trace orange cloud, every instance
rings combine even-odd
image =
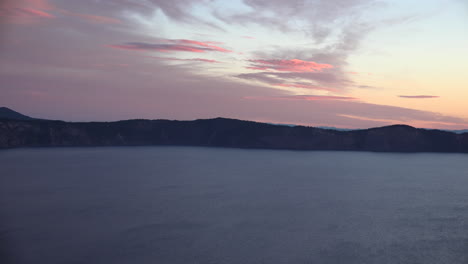
[[[248,69],[259,70],[271,70],[285,72],[319,72],[325,69],[333,68],[333,66],[329,64],[322,64],[311,61],[305,61],[297,59],[292,59],[290,60],[250,60],[252,66],[247,67]]]

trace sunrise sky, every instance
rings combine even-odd
[[[355,128],[365,128],[401,123],[427,128],[468,129],[468,1],[463,0],[156,0],[8,0],[0,2],[0,105],[34,117],[75,121],[108,121],[133,118],[190,120],[200,118],[225,117],[276,123]]]

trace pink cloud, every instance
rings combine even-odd
[[[1,8],[0,11],[0,16],[14,18],[53,18],[54,16],[46,12],[37,9],[27,8],[16,7],[12,7],[10,8]]]
[[[249,36],[242,36],[242,38],[249,39],[255,39],[255,37]]]
[[[251,67],[246,67],[247,69],[256,70],[269,70],[269,68],[267,67],[253,66],[249,66]]]
[[[62,9],[58,10],[64,14],[70,16],[78,17],[79,18],[93,23],[108,24],[117,24],[121,23],[121,21],[117,19],[109,17],[88,14],[76,13],[72,12]]]
[[[398,97],[402,98],[411,99],[426,99],[435,98],[439,98],[439,96],[425,95],[416,95],[412,96],[406,95],[399,95]]]
[[[212,52],[220,52],[227,53],[232,51],[223,48],[216,45],[219,42],[203,42],[191,40],[181,39],[163,39],[158,43],[154,44],[141,42],[131,42],[123,44],[115,45],[109,45],[110,47],[119,49],[134,50],[148,51],[169,52],[193,52],[197,53]]]
[[[303,100],[307,101],[326,100],[355,100],[358,98],[350,97],[337,96],[313,95],[296,95],[292,96],[279,96],[251,97],[244,97],[244,99],[255,100]]]
[[[214,45],[215,44],[223,44],[219,42],[213,42],[209,41],[205,42],[196,41],[192,40],[180,39],[178,40],[170,40],[170,42],[175,43],[180,43],[185,44],[198,46],[205,47],[212,49],[216,51],[228,53],[233,52],[230,50],[228,50],[218,46]]]
[[[67,16],[73,16],[90,22],[106,24],[114,24],[121,23],[121,21],[110,17],[78,13],[73,12],[54,6],[46,0],[14,0],[8,1],[4,3],[3,8],[0,8],[0,16],[6,17],[8,18],[7,22],[23,24],[34,24],[38,18],[54,18],[55,16],[50,13],[51,11],[63,14]]]
[[[54,16],[48,12],[54,7],[45,0],[7,0],[0,3],[0,17],[4,17],[6,23],[23,24],[34,24],[38,23],[42,19],[54,18]]]
[[[191,59],[189,60],[196,61],[211,63],[220,63],[219,61],[215,60],[206,59],[198,58],[193,58],[195,59]]]
[[[325,69],[329,69],[334,67],[329,64],[321,64],[316,62],[310,61],[305,61],[297,59],[292,59],[290,60],[249,60],[253,64],[247,69],[260,70],[271,70],[283,72],[319,72]]]

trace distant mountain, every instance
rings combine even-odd
[[[298,125],[294,124],[289,124],[275,123],[265,123],[267,124],[281,126],[283,126],[294,127]]]
[[[451,132],[457,134],[459,134],[468,133],[468,130],[452,130],[444,129],[440,129],[442,131]],[[430,131],[437,130],[439,130],[437,129],[423,128]]]
[[[341,128],[331,127],[325,126],[321,126],[317,128],[332,130],[343,131],[349,131],[358,130],[360,129],[355,129]]]
[[[448,131],[458,134],[468,133],[468,130],[446,130],[444,131]]]
[[[460,134],[445,131],[420,129],[404,125],[396,125],[377,128],[347,131],[343,131],[300,126],[282,126],[256,122],[222,118],[188,121],[154,120],[130,120],[114,122],[70,122],[43,120],[24,120],[0,119],[0,148],[29,147],[95,146],[131,146],[154,145],[172,145],[272,149],[309,150],[371,151],[388,152],[457,152],[468,153],[468,133]]]
[[[15,111],[10,109],[6,107],[0,107],[0,117],[1,119],[5,119],[24,120],[33,120],[34,118],[27,116]]]

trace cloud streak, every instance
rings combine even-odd
[[[0,6],[0,17],[5,17],[9,23],[30,24],[35,24],[39,19],[50,18],[58,18],[56,14],[60,14],[66,17],[76,17],[82,20],[94,23],[109,24],[118,24],[122,22],[121,20],[110,17],[70,11],[52,4],[46,0],[8,0]]]
[[[318,43],[322,42],[330,36],[333,30],[333,26],[355,24],[353,20],[361,13],[365,10],[377,5],[378,1],[374,0],[292,0],[288,1],[280,0],[244,0],[243,3],[248,6],[251,10],[247,12],[233,14],[228,16],[217,14],[217,17],[227,23],[256,24],[279,30],[286,32],[294,32],[301,31],[310,36]],[[298,21],[302,23],[298,28]]]
[[[34,24],[43,19],[48,19],[56,17],[49,12],[53,9],[53,6],[45,0],[7,0],[0,3],[0,17],[4,18],[6,23],[25,24]]]
[[[319,86],[310,84],[298,83],[277,83],[272,85],[277,86],[291,88],[297,88],[315,90],[320,90],[333,92],[337,92],[337,89],[324,87]]]
[[[250,60],[251,66],[247,67],[248,69],[259,70],[270,70],[284,72],[318,72],[327,69],[333,68],[333,66],[329,64],[322,64],[312,61],[305,61],[297,59],[292,59],[290,60]]]
[[[328,100],[355,100],[358,98],[350,97],[336,96],[316,95],[295,95],[291,96],[280,96],[260,97],[244,97],[244,99],[253,100],[301,100],[307,101]]]
[[[293,0],[289,1],[275,0],[266,1],[262,0],[247,0],[243,2],[252,10],[243,14],[235,14],[225,19],[229,23],[256,24],[265,28],[280,30],[287,34],[300,34],[309,39],[308,43],[302,47],[289,48],[278,45],[269,50],[265,49],[256,51],[254,56],[266,61],[296,58],[304,61],[319,62],[333,67],[320,69],[289,71],[282,72],[263,64],[250,64],[249,69],[263,72],[254,73],[254,75],[242,75],[237,77],[255,79],[259,81],[274,77],[282,82],[303,81],[311,82],[317,86],[328,87],[343,91],[353,88],[360,88],[359,83],[355,83],[354,72],[349,69],[348,57],[358,50],[362,41],[368,33],[380,26],[385,18],[368,19],[370,16],[365,16],[366,12],[378,10],[382,3],[376,0]]]
[[[11,8],[4,8],[0,9],[0,16],[6,17],[17,18],[53,18],[54,16],[46,12],[37,9],[27,8],[13,7]]]
[[[106,24],[119,24],[123,22],[121,20],[110,17],[104,16],[95,15],[78,13],[72,12],[62,9],[57,9],[57,11],[58,11],[65,15],[79,18],[89,22],[95,23]]]
[[[146,51],[169,52],[192,52],[196,53],[215,52],[229,53],[233,51],[228,50],[219,46],[218,42],[209,42],[211,41],[204,42],[191,40],[181,39],[161,39],[160,42],[155,44],[142,42],[130,42],[122,44],[112,45],[108,45],[113,48],[127,50]]]
[[[318,72],[320,71],[312,72],[291,72],[271,71],[267,71],[252,73],[247,73],[236,75],[236,77],[246,80],[262,82],[271,85],[282,84],[290,84],[290,87],[303,88],[307,88],[306,86],[312,89],[315,88],[323,88],[319,90],[342,91],[347,87],[354,83],[348,79],[335,70],[331,69],[326,71]]]
[[[185,59],[170,57],[151,57],[154,58],[162,60],[179,61],[197,62],[214,63],[222,63],[219,61],[210,59],[196,58]]]

